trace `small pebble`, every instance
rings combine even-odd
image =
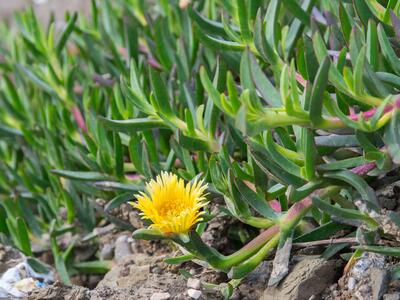
[[[158,293],[153,293],[151,297],[150,296],[150,300],[165,300],[170,299],[171,295],[169,293],[165,292],[156,292]]]
[[[115,242],[115,245],[114,256],[116,260],[116,261],[120,261],[125,257],[131,254],[132,254],[129,242],[128,241],[128,236],[124,235],[120,236],[119,236]]]
[[[354,298],[357,299],[365,299],[365,298],[364,294],[357,290],[357,291],[354,292]]]
[[[139,253],[138,252],[138,246],[135,240],[134,239],[131,243],[130,241],[130,249],[133,254]]]
[[[195,278],[189,278],[187,282],[187,287],[198,290],[201,288],[201,281],[199,279]]]
[[[101,206],[103,206],[107,203],[106,202],[104,199],[98,198],[94,201]]]
[[[366,293],[370,291],[370,287],[366,284],[362,285],[358,288],[358,291],[362,293]]]
[[[230,299],[231,300],[240,300],[241,299],[240,294],[236,291],[234,291]]]
[[[163,271],[160,267],[156,266],[150,271],[154,274],[161,274]]]
[[[333,284],[330,286],[330,290],[332,291],[336,290],[338,285],[337,284]]]
[[[108,243],[109,244],[105,244],[101,250],[100,254],[100,258],[103,260],[109,260],[113,258],[114,252],[114,247],[113,245]]]
[[[195,275],[196,274],[196,270],[193,268],[189,270],[189,272],[191,275]]]
[[[348,279],[348,289],[350,290],[354,290],[356,283],[356,282],[355,278],[351,277]]]
[[[394,293],[392,294],[387,294],[383,295],[383,300],[400,300],[400,294],[398,293]]]
[[[187,294],[188,292],[189,297],[193,298],[194,299],[199,299],[201,297],[202,293],[201,291],[193,289],[188,289]]]

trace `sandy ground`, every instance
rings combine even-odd
[[[5,19],[12,19],[12,15],[14,11],[22,9],[29,6],[29,5],[33,5],[37,13],[39,20],[46,24],[51,12],[54,12],[55,16],[57,20],[62,20],[65,13],[65,11],[83,11],[88,13],[90,9],[90,0],[0,0],[0,19],[4,20]]]

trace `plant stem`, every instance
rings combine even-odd
[[[255,217],[251,216],[247,218],[240,221],[242,221],[242,222],[257,228],[260,228],[264,229],[269,228],[275,224],[276,223],[272,221],[265,218]]]
[[[279,242],[280,234],[277,234],[269,241],[254,255],[238,266],[233,267],[230,272],[228,276],[233,279],[238,279],[242,278],[257,267],[264,258],[277,246]]]
[[[255,238],[236,252],[228,256],[224,256],[214,249],[204,244],[200,238],[196,238],[195,246],[193,242],[187,244],[179,243],[185,247],[190,247],[192,251],[197,249],[197,252],[202,256],[208,256],[206,260],[214,267],[220,269],[225,270],[231,267],[239,264],[248,259],[257,253],[271,240],[272,240],[278,236],[283,225],[287,229],[296,226],[297,224],[308,211],[311,207],[312,203],[312,196],[318,195],[322,198],[329,197],[332,193],[336,193],[339,187],[330,187],[321,190],[317,190],[307,197],[293,205],[279,223],[262,232]],[[260,253],[265,253],[269,251],[265,251]]]
[[[72,109],[71,109],[74,116],[76,122],[78,126],[82,131],[87,132],[87,129],[85,121],[83,116],[79,108],[80,107],[74,106],[73,105]]]

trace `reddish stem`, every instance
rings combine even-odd
[[[307,83],[307,81],[303,78],[301,74],[297,73],[295,75],[296,81],[300,83],[303,87],[306,87]]]
[[[160,65],[156,59],[151,56],[149,56],[147,60],[148,64],[153,68],[158,69],[162,69],[161,65]]]
[[[101,86],[108,87],[112,87],[115,83],[116,82],[112,79],[106,78],[99,74],[93,74],[92,79],[95,82]]]
[[[286,214],[284,222],[289,222],[293,220],[297,217],[306,209],[312,204],[312,196],[316,196],[321,194],[321,190],[314,191],[311,195],[292,205]]]
[[[358,117],[357,116],[357,115],[354,108],[352,107],[349,108],[350,116],[349,114],[350,118]]]
[[[260,246],[270,239],[276,234],[280,231],[279,225],[273,225],[275,226],[269,228],[261,233],[256,237],[240,249],[239,251],[244,251],[252,249],[255,247],[259,247]]]
[[[350,113],[349,118],[355,121],[357,121],[362,117],[366,120],[367,120],[373,117],[375,114],[377,110],[377,108],[374,108],[365,112],[362,112],[358,114]],[[384,109],[384,114],[389,112],[393,110],[395,106],[391,105],[387,105]]]
[[[148,48],[145,44],[139,44],[139,51],[144,54],[147,55],[147,63],[153,68],[158,69],[162,69],[162,67],[158,61],[154,58]]]
[[[274,211],[279,213],[280,211],[281,213],[281,206],[279,202],[279,200],[278,202],[275,198],[274,200],[272,200],[268,202],[270,206]]]
[[[363,176],[367,175],[367,173],[376,167],[376,163],[374,162],[370,162],[356,167],[352,169],[351,168],[351,173],[352,172],[358,175]]]
[[[287,212],[284,219],[281,223],[286,224],[291,223],[289,222],[294,221],[307,211],[311,207],[312,203],[312,197],[320,195],[327,190],[323,189],[320,189],[313,192],[312,194],[291,206]],[[245,251],[254,247],[258,247],[262,245],[272,238],[275,234],[279,233],[280,229],[280,225],[279,223],[262,232],[256,237],[242,248],[238,251]],[[351,172],[361,176],[366,175],[370,171],[376,167],[376,163],[372,162],[351,169]]]
[[[321,194],[322,190],[317,190],[307,197],[291,206],[288,211],[283,222],[283,223],[287,223],[294,220],[294,219],[302,214],[311,206],[312,202],[312,196],[319,195]],[[248,249],[259,246],[263,244],[270,239],[279,232],[280,228],[280,224],[276,224],[268,229],[259,234],[259,235],[243,247],[240,251],[244,251]]]
[[[125,174],[126,178],[130,179],[131,180],[137,180],[141,179],[141,176],[138,174]]]
[[[350,108],[350,113],[349,118],[355,121],[357,121],[362,117],[366,120],[367,120],[373,117],[377,111],[377,108],[373,108],[365,112],[362,112],[358,114],[354,114],[354,109],[352,108]],[[385,114],[390,112],[394,109],[400,109],[400,97],[395,101],[394,105],[390,104],[386,105],[383,112]]]
[[[87,129],[85,121],[83,116],[80,110],[77,106],[73,106],[75,107],[72,107],[72,112],[76,121],[76,122],[78,126],[82,131],[87,132]]]

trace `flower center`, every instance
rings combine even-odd
[[[180,199],[176,199],[172,201],[166,201],[158,208],[158,212],[160,216],[165,217],[174,217],[179,216],[182,212],[186,210],[186,208],[184,205],[183,201]]]

